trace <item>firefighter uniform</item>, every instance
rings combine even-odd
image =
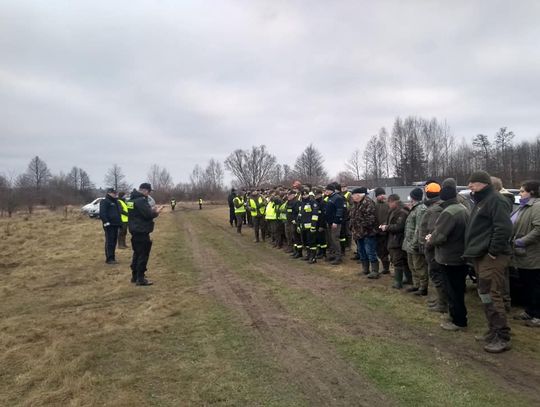
[[[314,263],[316,262],[317,246],[316,236],[319,217],[319,206],[312,196],[303,194],[303,195],[298,216],[298,227],[300,231],[302,244],[301,249],[306,248],[306,253],[304,260]]]

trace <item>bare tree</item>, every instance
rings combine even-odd
[[[90,179],[90,178],[87,172],[81,168],[74,166],[67,175],[67,183],[74,189],[81,192],[88,191],[94,188],[94,186]]]
[[[253,146],[251,150],[243,150],[239,149],[230,154],[225,161],[225,168],[231,172],[236,179],[237,184],[247,188],[255,188],[269,182],[272,172],[276,163],[276,158],[267,151],[265,145],[258,146],[260,147]]]
[[[118,191],[127,191],[131,189],[131,186],[126,182],[125,177],[120,166],[114,163],[113,165],[107,172],[104,179],[106,186],[112,187]]]
[[[47,183],[51,179],[51,174],[48,168],[46,163],[37,156],[35,156],[30,162],[27,169],[26,173],[27,181],[31,187],[38,191],[42,189]]]
[[[315,185],[322,183],[327,178],[327,174],[323,164],[324,163],[324,159],[319,151],[311,143],[297,159],[295,163],[294,172],[303,182]]]
[[[513,140],[515,136],[512,131],[507,131],[507,127],[502,127],[495,135],[495,148],[497,156],[496,162],[499,163],[498,172],[504,184],[513,184],[512,174],[513,172],[512,168],[513,164],[512,160]]]
[[[153,189],[160,192],[167,193],[173,188],[174,184],[172,178],[170,174],[166,168],[162,168],[156,164],[153,164],[150,168],[148,172],[147,177],[152,186]]]
[[[216,193],[220,193],[223,189],[224,173],[221,163],[215,159],[211,158],[209,161],[204,173],[204,176],[210,196],[214,196]]]
[[[346,170],[349,174],[349,178],[355,180],[362,180],[362,165],[363,161],[362,159],[362,155],[359,149],[355,149],[348,161],[345,164]]]
[[[473,138],[472,145],[475,151],[475,156],[478,156],[477,163],[477,168],[483,169],[489,172],[492,171],[492,164],[491,166],[492,158],[492,148],[491,143],[487,135],[479,134]]]

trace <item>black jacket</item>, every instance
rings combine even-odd
[[[344,214],[345,201],[342,195],[338,193],[334,192],[329,198],[326,205],[325,217],[328,225],[330,226],[335,223],[336,224],[341,224],[343,220]]]
[[[99,210],[99,216],[102,221],[104,225],[109,224],[113,226],[121,226],[122,223],[120,214],[121,210],[117,199],[112,197],[108,194],[100,201]]]
[[[475,204],[472,210],[469,223],[465,235],[465,250],[464,257],[469,258],[475,258],[482,257],[488,253],[493,256],[497,256],[503,254],[511,254],[510,243],[510,239],[512,235],[512,223],[510,219],[510,210],[507,198],[496,192],[490,184],[482,190],[474,194],[473,197]]]
[[[387,247],[389,249],[401,249],[403,243],[405,231],[405,226],[408,213],[407,209],[402,206],[397,207],[397,208],[390,210],[388,217],[388,226],[387,230],[388,234]]]
[[[154,228],[154,223],[153,219],[159,215],[153,211],[146,197],[135,189],[131,194],[130,202],[134,205],[129,212],[128,224],[129,230],[131,234],[144,233],[151,233]]]

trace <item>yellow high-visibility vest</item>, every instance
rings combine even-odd
[[[121,214],[121,219],[122,223],[127,223],[128,221],[128,214],[127,216],[128,210],[128,204],[123,200],[122,199],[118,199],[118,201],[120,204],[122,209]],[[125,213],[127,214],[124,214]]]
[[[246,212],[245,206],[244,205],[244,201],[243,197],[236,196],[233,200],[234,205],[235,209],[235,214],[242,214]]]
[[[265,219],[268,220],[275,220],[277,219],[276,214],[276,210],[275,205],[273,201],[271,201],[267,204],[266,208],[266,212]]]
[[[249,203],[250,211],[252,216],[257,216],[257,202],[259,205],[259,214],[264,216],[265,212],[265,207],[263,198],[259,196],[257,200],[250,198]]]
[[[287,219],[287,201],[286,201],[280,206],[279,207],[279,220],[281,220],[286,221]]]

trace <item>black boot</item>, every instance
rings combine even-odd
[[[379,263],[378,261],[376,262],[372,262],[371,265],[371,271],[368,275],[367,277],[370,279],[377,279],[380,277],[379,272]]]
[[[309,263],[312,264],[316,263],[317,261],[317,256],[316,258],[317,253],[317,249],[311,249],[310,252],[310,256]]]
[[[367,275],[370,273],[370,263],[367,261],[362,261],[362,274]]]
[[[395,265],[394,270],[394,282],[392,286],[392,288],[399,289],[403,288],[403,267],[396,267]]]
[[[382,270],[381,274],[389,274],[390,272],[390,262],[386,260],[387,261],[382,261],[383,270]]]
[[[404,275],[405,279],[403,282],[404,285],[411,285],[413,284],[413,280],[412,273],[408,267],[404,267],[403,270]]]

